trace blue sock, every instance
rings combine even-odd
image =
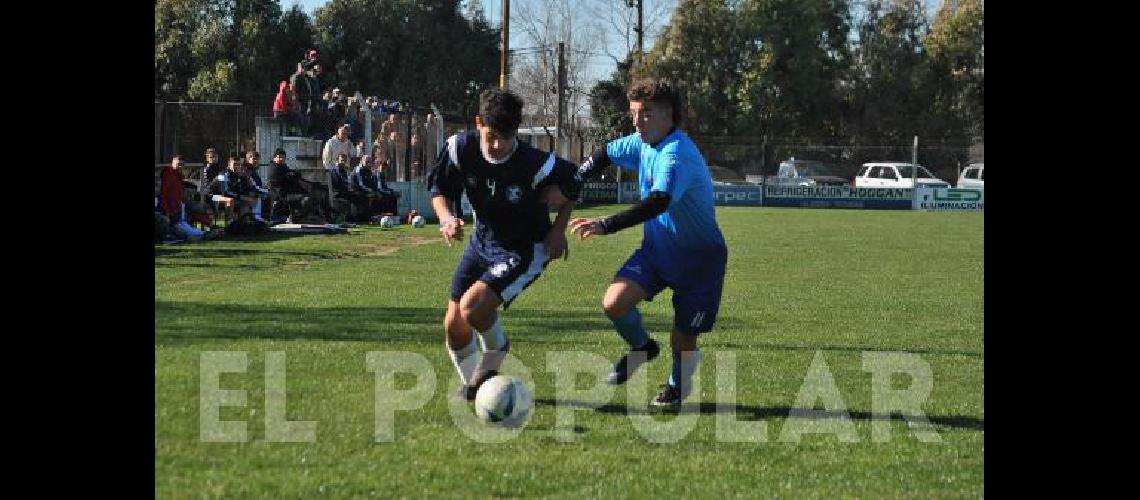
[[[630,346],[633,350],[643,347],[649,339],[647,333],[642,325],[642,318],[638,309],[635,307],[629,310],[626,314],[616,320],[612,320],[615,329]]]
[[[671,375],[668,382],[669,385],[680,388],[686,393],[691,383],[691,378],[701,360],[701,352],[699,350],[691,352],[688,362],[683,367],[682,360],[682,352],[673,350],[672,367]],[[680,385],[683,380],[684,386]]]

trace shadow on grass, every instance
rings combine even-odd
[[[635,414],[639,415],[658,414],[699,413],[703,415],[736,414],[742,420],[758,420],[774,418],[791,418],[834,419],[848,417],[857,421],[889,421],[894,418],[914,420],[915,416],[895,414],[876,414],[864,411],[851,411],[845,412],[786,407],[766,407],[704,402],[700,403],[683,403],[679,409],[661,410],[650,407],[627,406],[609,403],[597,407],[583,402],[571,400],[536,399],[535,404],[541,406],[564,406],[573,408],[590,409],[600,413],[613,414]],[[950,416],[926,415],[931,424],[967,430],[984,431],[984,419],[954,415]]]
[[[365,306],[347,307],[316,307],[155,301],[155,344],[178,343],[198,339],[298,339],[371,342],[402,341],[442,343],[444,304],[434,307]],[[601,313],[513,308],[503,316],[516,327],[510,331],[511,338],[520,340],[519,345],[544,339],[563,340],[590,331],[610,329],[610,324]]]

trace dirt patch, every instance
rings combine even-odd
[[[401,244],[396,245],[368,244],[358,244],[353,246],[361,251],[363,257],[386,256],[391,255],[401,249],[411,247],[419,246],[439,242],[439,239],[435,238],[420,236],[413,236],[400,241]]]

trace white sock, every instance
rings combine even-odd
[[[478,362],[478,358],[474,334],[470,342],[465,346],[457,350],[452,348],[445,342],[450,358],[458,373],[462,383],[466,386],[471,381]]]
[[[497,351],[502,349],[505,345],[507,341],[501,324],[501,320],[498,316],[489,330],[485,332],[477,332],[483,344],[483,351]]]

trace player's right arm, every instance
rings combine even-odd
[[[612,164],[616,164],[625,171],[638,171],[642,144],[637,133],[608,142],[605,146],[594,151],[578,168],[578,176],[583,183],[599,175]]]

